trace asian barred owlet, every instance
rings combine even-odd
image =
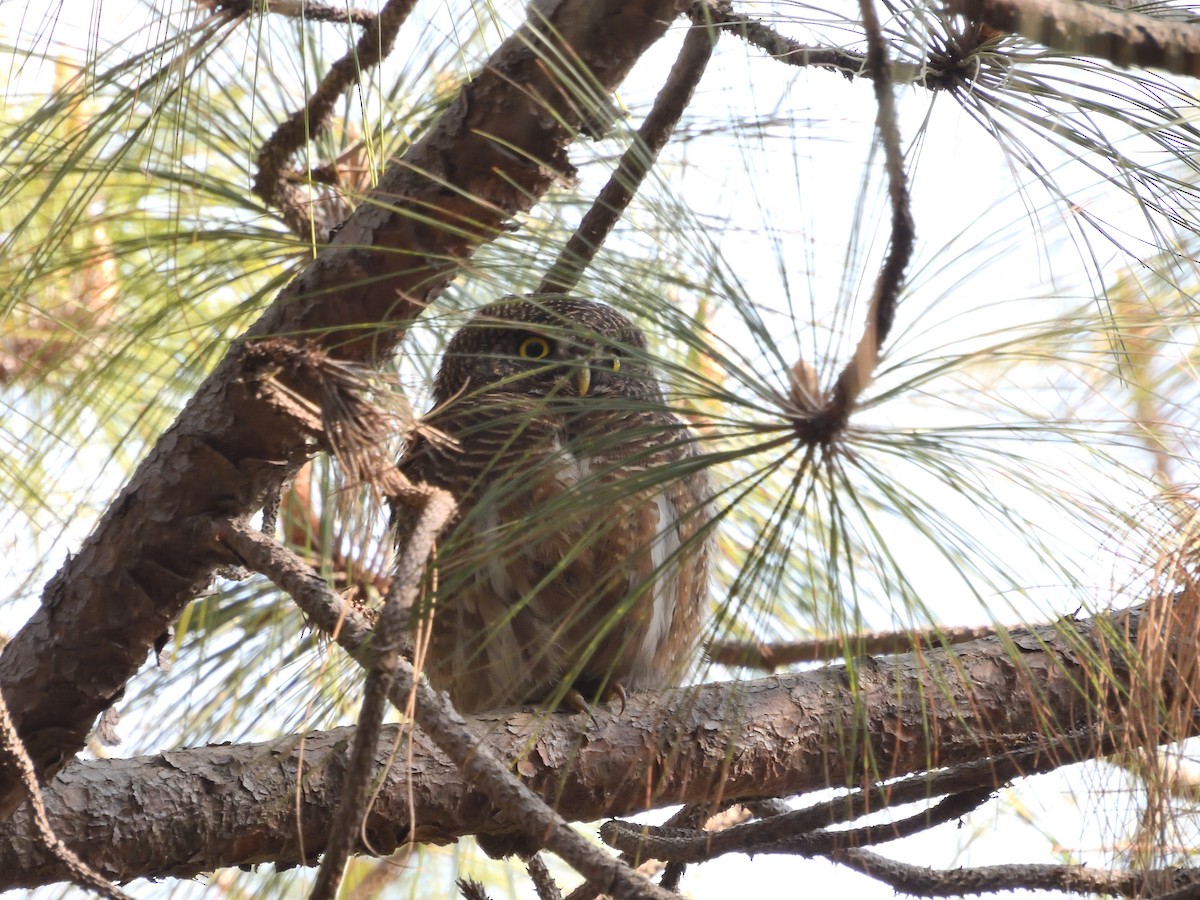
[[[457,519],[438,547],[436,596],[422,618],[432,629],[423,669],[463,712],[573,698],[590,702],[632,689],[666,687],[676,682],[690,666],[707,601],[711,487],[686,426],[668,408],[648,358],[644,333],[610,306],[557,294],[503,300],[479,310],[449,341],[434,386],[434,407],[424,422],[449,441],[415,437],[399,465],[409,479],[448,489],[459,503]],[[401,547],[406,538],[403,513],[396,524]]]

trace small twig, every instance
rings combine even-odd
[[[1190,869],[1154,870],[1147,875],[1161,875],[1164,881],[1168,879],[1180,886],[1162,893],[1154,894],[1155,900],[1195,900],[1200,894],[1200,869]],[[1150,895],[1153,889],[1143,886],[1141,890],[1136,891],[1129,896],[1140,898]]]
[[[415,722],[482,793],[539,844],[559,856],[589,880],[601,885],[605,892],[631,900],[670,900],[674,896],[641,878],[628,867],[574,831],[553,809],[514,776],[507,765],[489,751],[443,694],[436,693],[425,681],[416,681],[410,664],[400,659],[389,698],[401,710],[407,709],[411,699]],[[216,525],[216,538],[239,556],[244,564],[260,572],[292,597],[315,625],[330,635],[359,663],[369,668],[374,658],[369,645],[371,630],[364,616],[331,590],[320,575],[295,554],[243,524],[226,521]]]
[[[705,831],[722,831],[746,821],[755,815],[744,805],[736,803],[704,820],[703,827]],[[673,861],[665,864],[663,874],[659,882],[660,886],[671,891],[678,892],[680,882],[687,869],[687,863]],[[709,807],[701,806],[685,807],[683,811],[694,810],[701,813]]]
[[[696,829],[704,820],[706,805],[692,804],[685,804],[664,822],[664,827]],[[604,892],[592,882],[585,882],[572,891],[566,900],[595,900]],[[631,864],[642,859],[640,855],[622,852],[619,857],[624,863]],[[664,885],[660,883],[660,887],[669,888],[669,885]]]
[[[1088,731],[1064,735],[1051,743],[1041,734],[1029,735],[1026,749],[930,773],[920,773],[889,783],[860,788],[821,803],[795,810],[781,799],[773,798],[733,801],[760,820],[756,825],[756,842],[779,847],[796,836],[852,821],[887,808],[949,795],[989,794],[1013,778],[1050,772],[1063,764],[1061,749],[1072,746],[1091,747],[1087,755],[1097,755],[1110,752],[1121,737]],[[704,818],[702,805],[684,806],[663,825],[667,829],[689,829],[688,835],[703,835],[694,830]],[[601,893],[586,882],[570,894],[567,900],[594,900]],[[627,860],[644,858],[640,843],[634,852],[623,852],[621,858]],[[1066,753],[1070,759],[1083,758],[1079,752]],[[684,863],[670,862],[667,871]]]
[[[391,52],[398,31],[415,5],[415,0],[388,0],[378,15],[368,21],[354,48],[334,62],[304,107],[292,113],[263,145],[256,160],[257,172],[252,191],[267,204],[281,209],[292,232],[305,239],[312,237],[315,223],[306,210],[307,200],[304,188],[294,183],[286,168],[291,157],[328,127],[336,101],[366,72],[373,68]],[[323,243],[330,228],[337,223],[322,223],[321,233],[315,237]]]
[[[933,628],[917,630],[872,632],[805,641],[772,643],[745,641],[712,641],[706,649],[706,656],[712,662],[724,665],[739,666],[770,672],[779,667],[803,663],[844,659],[862,656],[877,656],[909,652],[918,647],[948,646],[994,636],[1000,629],[995,626]]]
[[[112,900],[131,900],[130,896],[117,888],[87,865],[57,837],[49,821],[34,766],[17,731],[2,693],[0,693],[0,766],[10,766],[16,769],[33,812],[33,820],[38,838],[47,851],[60,861],[67,870],[73,883]]]
[[[762,819],[785,814],[792,810],[784,800],[777,798],[765,798],[767,799],[741,801],[739,805],[746,809],[753,817]]]
[[[659,886],[667,890],[674,892],[678,892],[681,879],[687,868],[686,863],[676,862],[668,862],[665,867],[663,874],[659,882]]]
[[[770,821],[783,822],[785,816],[795,816],[798,830],[808,830],[845,823],[883,809],[942,796],[968,793],[978,790],[996,790],[1012,779],[1046,773],[1062,767],[1064,756],[1077,760],[1085,755],[1072,748],[1090,747],[1088,755],[1098,756],[1111,753],[1121,740],[1119,735],[1105,733],[1098,728],[1062,735],[1051,741],[1041,734],[1027,735],[1027,748],[1000,756],[985,758],[931,773],[919,773],[888,783],[853,790],[845,795],[799,810],[778,810]],[[760,810],[761,818],[768,820],[768,810]],[[802,827],[801,817],[808,817],[807,829]]]
[[[828,858],[891,886],[899,893],[925,897],[958,897],[974,894],[1017,890],[1055,890],[1083,894],[1116,895],[1124,897],[1194,898],[1200,879],[1200,869],[1169,869],[1122,871],[1103,870],[1080,865],[1023,864],[940,870],[899,862],[868,850],[846,849],[830,852]],[[1176,888],[1178,892],[1163,893],[1163,888]]]
[[[868,68],[866,54],[835,47],[805,45],[748,16],[721,9],[714,12],[714,23],[767,53],[775,60],[792,66],[819,68],[842,74],[848,80],[876,77]],[[980,42],[1005,34],[982,24],[959,31],[954,28],[952,53],[932,48],[923,62],[892,60],[892,82],[937,90],[960,86],[966,77],[963,73],[977,74],[981,59],[976,55]]]
[[[600,833],[605,842],[626,852],[640,853],[673,862],[704,862],[732,852],[755,854],[792,854],[807,857],[830,854],[838,849],[888,842],[910,836],[965,815],[990,798],[995,789],[983,788],[948,796],[923,812],[884,825],[870,825],[842,831],[806,831],[798,829],[793,833],[779,837],[781,820],[790,820],[790,815],[739,825],[720,832],[698,832],[686,829],[656,828],[619,821],[609,821],[602,826]]]
[[[1046,773],[1063,765],[1059,750],[1073,746],[1088,746],[1094,754],[1110,753],[1121,739],[1119,735],[1099,734],[1090,730],[1063,735],[1051,742],[1043,735],[1030,735],[1028,749],[998,757],[987,758],[936,772],[916,774],[888,784],[873,785],[800,810],[790,810],[782,800],[742,801],[761,821],[739,825],[718,834],[682,830],[669,821],[661,830],[619,822],[606,823],[600,834],[606,841],[629,853],[642,853],[681,862],[700,862],[729,852],[786,853],[808,856],[841,853],[849,846],[892,840],[962,816],[990,797],[1001,786],[1012,778]],[[821,831],[881,810],[940,796],[944,798],[928,810],[889,825],[839,831]],[[660,844],[641,839],[661,832],[667,842]],[[617,843],[609,838],[619,834]],[[1081,758],[1072,752],[1071,759]]]
[[[877,125],[884,149],[892,216],[891,237],[888,253],[875,282],[868,309],[866,326],[852,358],[841,373],[826,403],[815,413],[801,407],[792,411],[793,423],[800,441],[810,445],[830,443],[842,432],[859,397],[872,379],[879,360],[880,350],[889,335],[894,319],[900,287],[913,250],[914,230],[896,113],[891,66],[887,45],[871,0],[859,0],[868,46],[866,71],[870,75],[877,102]]]
[[[705,23],[694,24],[686,36],[678,56],[649,113],[638,130],[633,142],[623,155],[615,171],[598,195],[577,229],[539,285],[538,293],[561,293],[571,290],[619,220],[678,124],[713,53],[717,32]]]
[[[270,487],[264,501],[260,529],[265,534],[274,536],[278,526],[278,517],[280,509],[284,484],[280,483]]]
[[[246,15],[261,10],[270,14],[299,19],[306,21],[365,26],[371,23],[376,17],[374,13],[364,9],[337,7],[309,0],[270,0],[269,5],[253,0],[217,0],[212,5],[217,9],[230,12],[235,15]]]
[[[534,853],[526,863],[526,867],[535,888],[539,900],[562,900],[561,892],[551,875],[540,853]]]
[[[712,22],[717,26],[739,37],[762,50],[778,61],[798,67],[817,67],[839,72],[848,78],[863,75],[867,66],[866,58],[863,54],[846,51],[839,48],[817,47],[802,44],[778,32],[758,20],[722,7],[711,9]]]
[[[401,657],[400,653],[409,624],[411,610],[418,593],[421,579],[437,538],[454,514],[456,507],[453,497],[445,490],[423,486],[409,489],[414,504],[420,501],[423,505],[399,559],[386,602],[378,621],[370,649],[373,660],[365,680],[363,701],[342,789],[342,796],[336,811],[317,878],[310,895],[311,900],[332,900],[337,894],[346,862],[357,844],[360,827],[366,813],[370,785],[376,762],[375,756],[384,714]]]
[[[934,797],[991,793],[1013,778],[1041,774],[1062,766],[1061,747],[1072,745],[1093,747],[1095,755],[1111,752],[1121,738],[1110,735],[1103,736],[1089,731],[1061,736],[1056,742],[1048,743],[1042,735],[1030,735],[1027,749],[1002,756],[976,760],[964,765],[931,773],[920,773],[893,782],[855,789],[844,795],[793,811],[784,801],[777,799],[746,801],[739,803],[761,820],[754,828],[756,839],[763,844],[778,844],[803,834],[853,821],[863,816],[910,803],[928,801]],[[677,822],[668,820],[667,826],[678,826]]]

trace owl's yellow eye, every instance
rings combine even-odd
[[[519,355],[523,358],[538,360],[548,356],[550,352],[550,345],[549,341],[542,337],[536,336],[531,336],[523,339],[519,345],[518,350]]]

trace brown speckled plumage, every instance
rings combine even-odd
[[[459,501],[459,518],[437,555],[438,592],[424,667],[432,683],[465,712],[556,699],[574,687],[589,701],[617,689],[661,688],[678,680],[690,665],[707,597],[709,480],[696,461],[692,435],[664,403],[640,329],[608,306],[583,299],[551,295],[501,301],[479,311],[449,342],[434,386],[435,406],[426,423],[456,441],[457,447],[416,438],[400,465],[409,478],[449,489]],[[664,480],[663,466],[676,469]]]

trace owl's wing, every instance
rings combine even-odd
[[[603,523],[586,555],[596,573],[589,596],[579,601],[597,607],[591,618],[592,639],[600,628],[604,634],[583,670],[583,682],[590,687],[618,681],[628,688],[661,687],[681,680],[691,658],[707,598],[712,490],[707,470],[699,466],[692,435],[674,415],[646,411],[623,415],[607,424],[606,432],[630,436],[625,441],[598,443],[594,466]]]

